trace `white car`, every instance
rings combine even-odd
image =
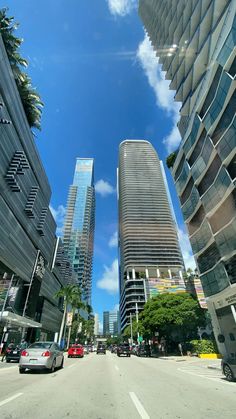
[[[25,373],[26,370],[48,370],[54,372],[55,368],[63,368],[64,358],[63,352],[60,348],[58,344],[54,342],[35,342],[21,352],[21,355],[19,363],[19,374]]]

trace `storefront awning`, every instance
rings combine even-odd
[[[29,327],[34,328],[41,328],[42,326],[42,324],[35,321],[29,318],[17,315],[17,314],[8,311],[4,311],[2,315],[2,319],[1,319],[5,324],[13,326],[21,327],[25,327],[25,328]]]

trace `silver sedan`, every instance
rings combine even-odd
[[[21,355],[19,363],[19,374],[25,373],[26,369],[33,370],[48,370],[54,372],[55,368],[63,368],[64,358],[63,352],[60,348],[58,344],[54,342],[35,342],[21,352]]]

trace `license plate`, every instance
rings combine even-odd
[[[13,351],[13,354],[17,354],[17,351]]]
[[[37,359],[30,359],[30,361],[29,359],[30,363],[37,363]]]

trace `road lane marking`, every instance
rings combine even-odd
[[[142,419],[150,419],[150,417],[146,411],[143,406],[134,392],[129,392],[129,394],[139,414]]]
[[[0,402],[0,407],[10,402],[19,397],[23,395],[23,393],[18,393]]]
[[[232,383],[231,383],[223,379],[223,377],[219,376],[218,378],[212,377],[206,376],[208,375],[197,374],[191,371],[187,371],[180,368],[178,368],[178,371],[195,376],[196,376],[213,381],[217,382],[218,383],[227,384],[231,386],[236,384]]]

